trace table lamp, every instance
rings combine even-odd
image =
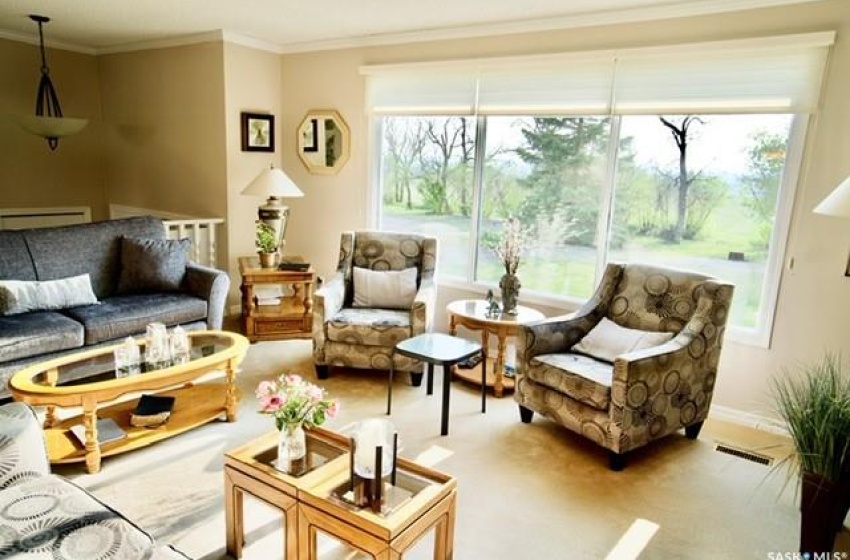
[[[268,197],[267,201],[258,207],[258,214],[259,220],[273,228],[277,242],[277,249],[282,255],[290,208],[282,203],[282,198],[304,197],[303,193],[295,184],[282,170],[271,165],[254,178],[248,186],[240,192],[245,195]]]
[[[850,176],[848,176],[825,198],[813,209],[814,213],[839,217],[850,217]]]

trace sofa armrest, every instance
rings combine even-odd
[[[24,481],[50,474],[50,467],[42,427],[34,411],[29,405],[19,402],[13,402],[0,406],[0,464],[4,465],[0,473],[0,489],[4,489]]]
[[[312,337],[313,341],[313,354],[317,365],[325,365],[324,355],[325,335],[325,322],[341,310],[345,299],[345,279],[342,271],[336,271],[332,277],[324,283],[321,288],[314,293]]]
[[[220,329],[222,325],[228,291],[230,286],[229,276],[223,271],[193,263],[187,264],[184,282],[185,290],[189,293],[205,300],[208,304],[207,319],[207,328],[212,329]]]
[[[415,296],[411,309],[411,330],[412,336],[428,332],[432,329],[433,320],[436,304],[437,288],[432,279],[427,280],[423,280]]]

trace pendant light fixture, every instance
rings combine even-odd
[[[89,120],[85,119],[63,117],[58,97],[51,80],[48,66],[46,61],[42,25],[50,21],[48,17],[37,15],[29,15],[30,19],[37,23],[39,34],[39,42],[41,58],[41,77],[38,88],[35,115],[27,115],[19,118],[19,123],[26,131],[46,139],[51,150],[57,149],[59,138],[77,133],[85,127]]]

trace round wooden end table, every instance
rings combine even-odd
[[[488,339],[491,334],[498,338],[497,355],[488,368],[486,385],[493,388],[495,397],[502,397],[505,390],[513,390],[514,380],[504,376],[505,357],[508,337],[516,336],[520,325],[544,319],[545,317],[541,312],[524,306],[517,306],[517,315],[501,314],[495,317],[487,317],[488,303],[484,300],[459,300],[449,303],[446,307],[450,322],[449,329],[451,335],[456,335],[458,325],[476,331],[481,331],[481,341],[484,359],[488,359]],[[480,372],[477,367],[469,369],[462,369],[455,366],[452,371],[455,376],[475,384],[480,384]]]

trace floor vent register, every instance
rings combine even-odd
[[[717,442],[715,448],[716,451],[734,456],[756,463],[767,466],[771,466],[774,462],[774,458],[769,456],[758,453],[751,450],[747,450],[724,443]]]

